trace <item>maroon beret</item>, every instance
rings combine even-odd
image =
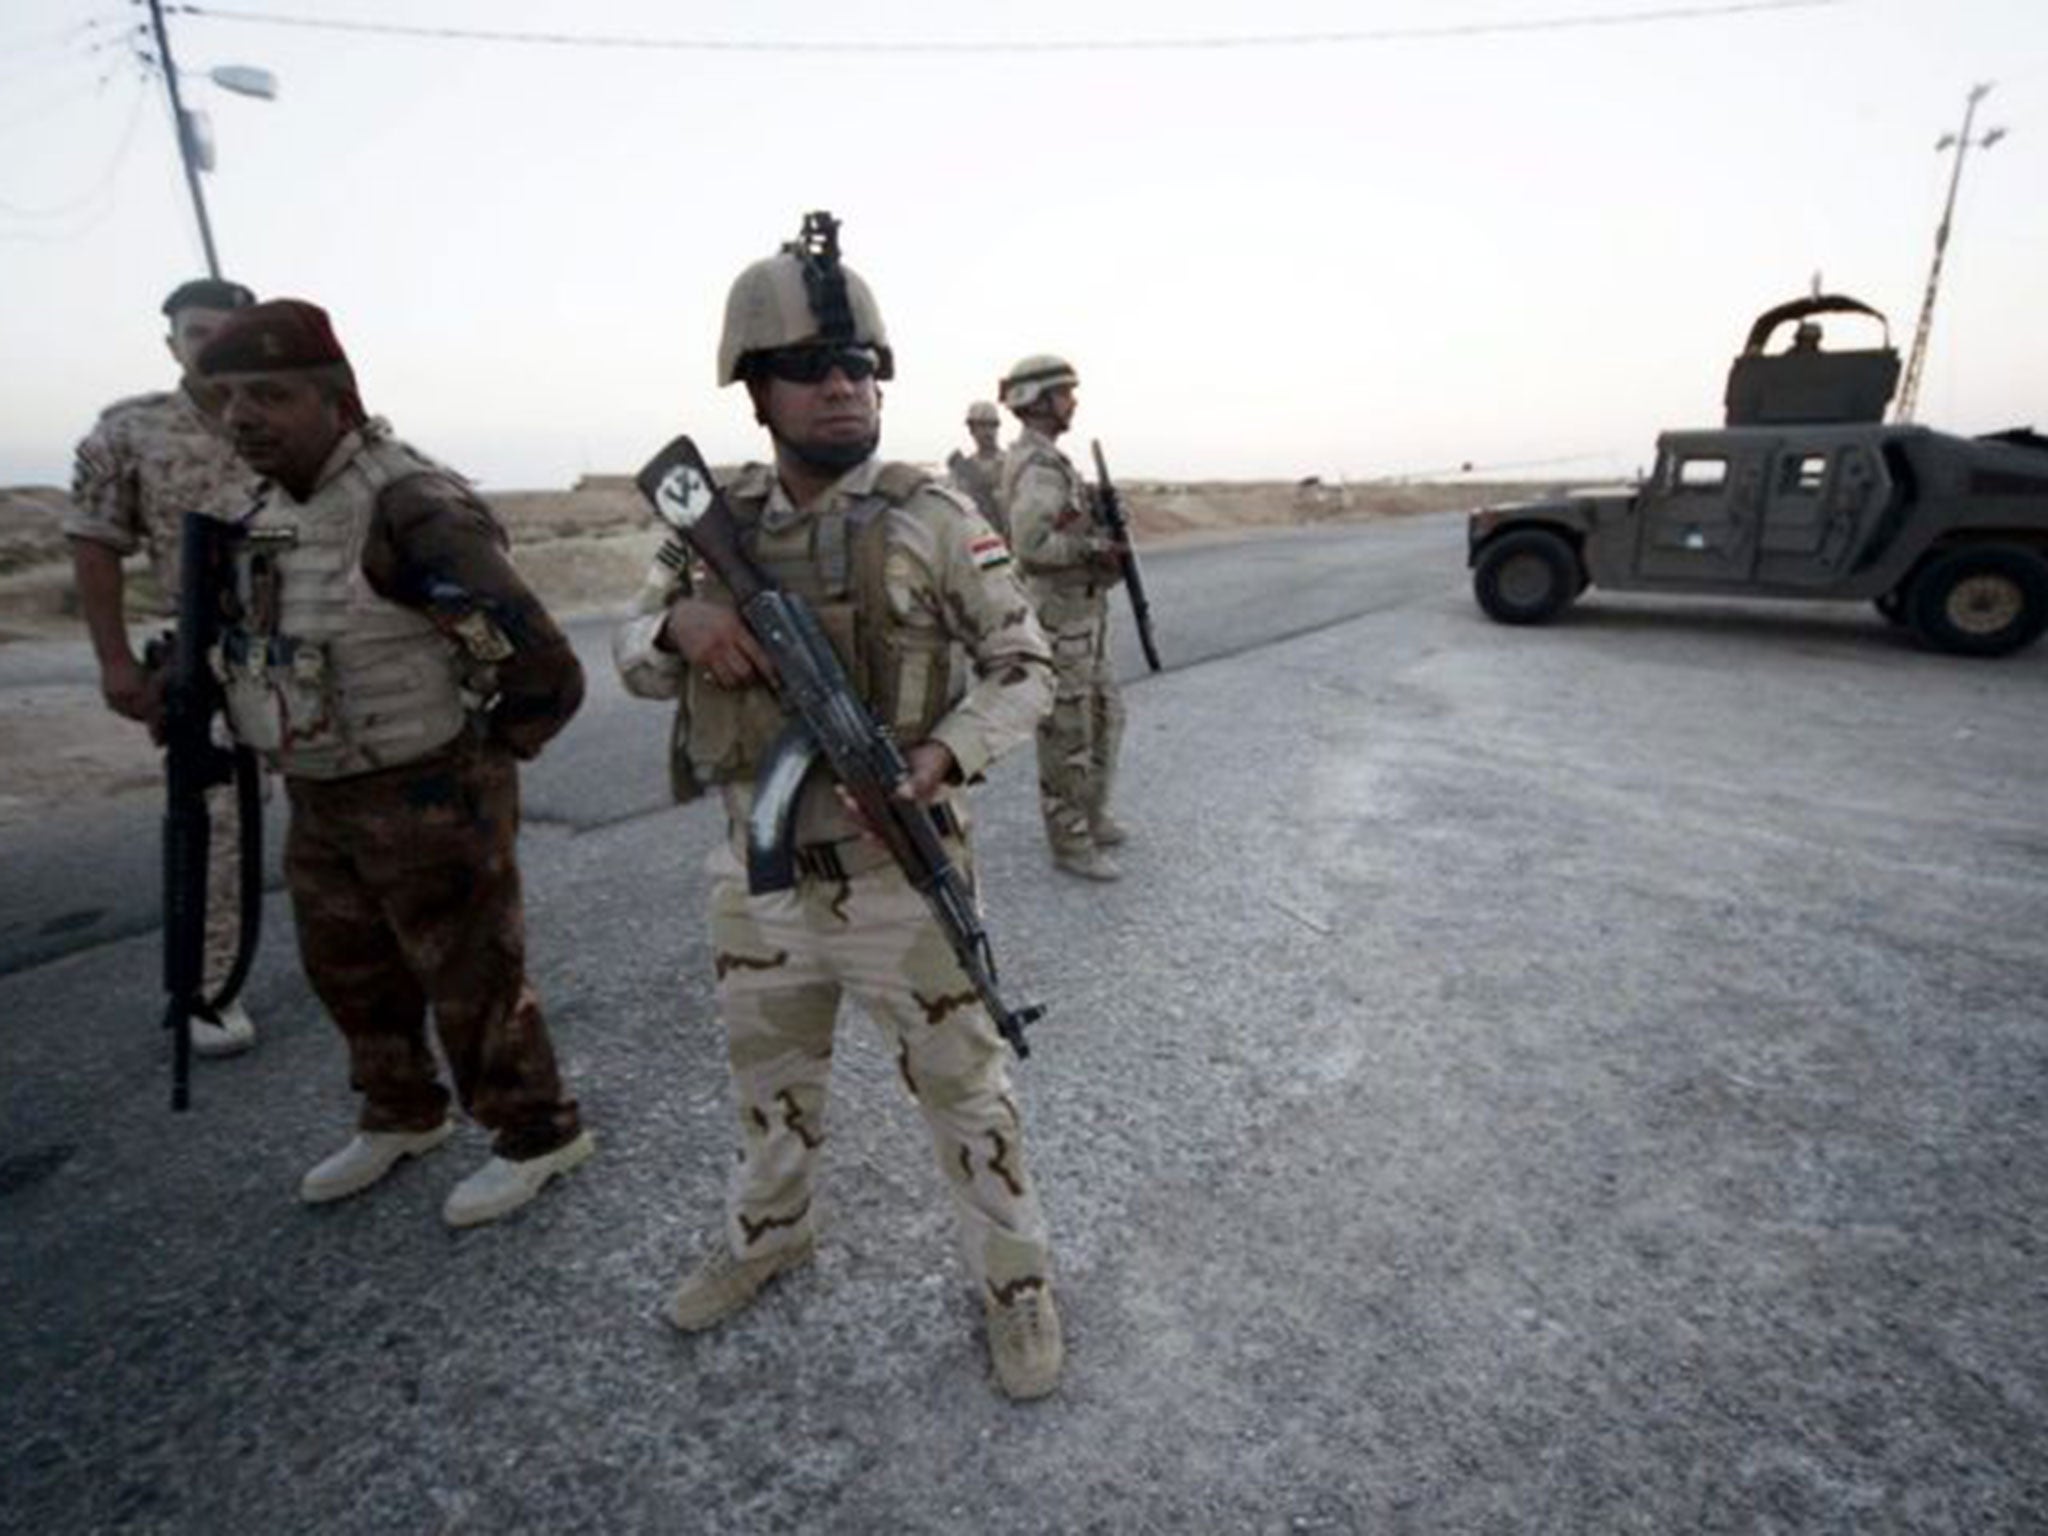
[[[197,370],[203,377],[224,373],[292,371],[348,365],[325,310],[306,301],[279,298],[236,310],[201,351],[197,359]]]

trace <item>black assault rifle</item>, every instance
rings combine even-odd
[[[1153,635],[1149,604],[1131,537],[1128,519],[1110,477],[1099,440],[1090,440],[1098,477],[1096,503],[1098,520],[1117,542],[1117,559],[1130,601],[1143,653],[1151,671],[1161,672],[1162,664]]]
[[[791,888],[797,875],[791,837],[799,793],[814,768],[822,766],[847,790],[905,875],[925,899],[976,993],[1020,1059],[1028,1055],[1024,1028],[1044,1013],[1041,1006],[1010,1007],[1000,997],[991,945],[965,879],[946,851],[930,808],[897,795],[910,772],[903,752],[852,689],[835,649],[804,599],[775,586],[745,554],[733,514],[693,442],[685,435],[670,442],[636,477],[636,484],[664,521],[680,531],[732,595],[742,621],[774,664],[776,691],[793,716],[759,767],[747,832],[749,889],[757,894]]]
[[[181,528],[178,607],[175,631],[149,648],[151,660],[164,674],[163,717],[167,790],[163,835],[164,987],[169,997],[163,1026],[173,1032],[173,1110],[188,1109],[192,1018],[213,1016],[235,998],[247,976],[259,936],[262,876],[260,779],[256,755],[246,747],[223,748],[213,743],[210,725],[225,701],[208,659],[220,636],[230,541],[238,535],[231,525],[198,513],[186,513]],[[240,932],[232,970],[214,995],[203,993],[210,819],[206,790],[233,779],[240,835]]]

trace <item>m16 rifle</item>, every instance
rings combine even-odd
[[[1150,607],[1131,537],[1128,519],[1110,476],[1099,440],[1090,440],[1097,473],[1096,509],[1098,520],[1116,541],[1118,565],[1129,597],[1143,654],[1151,671],[1159,673],[1163,668],[1153,635]]]
[[[961,967],[1001,1033],[1021,1059],[1029,1055],[1024,1028],[1044,1013],[1038,1005],[1012,1007],[1000,996],[992,948],[965,878],[943,845],[939,826],[930,808],[898,795],[911,770],[901,749],[856,693],[817,617],[802,597],[779,588],[746,556],[733,515],[693,442],[685,435],[666,445],[635,478],[638,487],[664,521],[680,532],[732,595],[743,623],[774,664],[776,687],[792,718],[761,764],[746,832],[749,888],[756,894],[790,888],[796,876],[792,835],[798,795],[814,769],[823,767],[849,792],[866,822],[928,904]]]
[[[219,640],[230,543],[238,534],[231,525],[198,513],[186,513],[181,528],[180,587],[175,631],[151,647],[151,661],[164,671],[163,716],[167,793],[163,830],[164,986],[168,998],[163,1027],[173,1032],[173,1110],[184,1111],[190,1103],[191,1020],[195,1017],[214,1017],[237,996],[247,976],[260,934],[262,862],[260,771],[255,753],[245,747],[224,748],[213,743],[212,722],[225,700],[208,658]],[[203,991],[210,824],[207,790],[233,780],[240,834],[240,928],[236,955],[228,977],[211,996]]]

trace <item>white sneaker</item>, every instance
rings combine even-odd
[[[311,1169],[301,1181],[300,1196],[305,1203],[316,1204],[338,1200],[365,1190],[385,1177],[402,1158],[421,1155],[441,1145],[455,1130],[452,1118],[433,1129],[421,1132],[359,1132],[347,1145]]]
[[[257,1042],[253,1022],[239,999],[230,1002],[213,1014],[195,1013],[189,1023],[192,1050],[196,1055],[212,1058],[236,1055],[253,1048]]]
[[[496,1155],[454,1187],[443,1206],[443,1217],[450,1226],[465,1227],[491,1222],[530,1202],[555,1176],[571,1171],[594,1155],[596,1141],[586,1129],[566,1144],[538,1157],[514,1162]]]

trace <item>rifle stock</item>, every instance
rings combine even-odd
[[[900,747],[859,698],[814,613],[802,598],[777,587],[747,558],[731,511],[690,438],[678,437],[651,460],[635,481],[659,515],[679,530],[733,595],[742,621],[774,663],[779,694],[793,719],[761,767],[748,834],[749,888],[757,892],[786,888],[796,878],[790,839],[796,794],[821,762],[855,800],[863,818],[925,900],[975,991],[1020,1059],[1030,1054],[1024,1028],[1044,1013],[1039,1005],[1010,1006],[1001,996],[991,944],[964,876],[947,852],[932,810],[897,794],[911,771]]]

